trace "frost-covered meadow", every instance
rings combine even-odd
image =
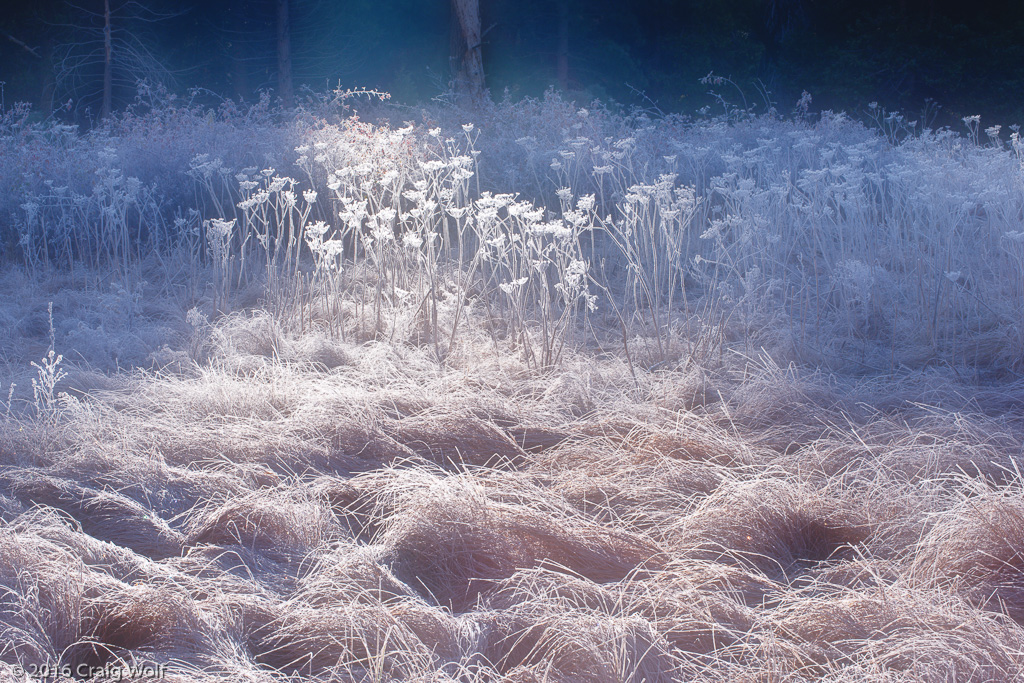
[[[7,109],[0,122],[0,673],[160,663],[171,680],[506,681],[1009,681],[1024,678],[1024,490],[1020,470],[1024,427],[1024,143],[1015,131],[968,116],[959,130],[931,130],[871,106],[869,126],[841,114],[727,114],[695,119],[572,104],[556,96],[463,109],[448,105],[402,107],[350,92],[313,97],[297,111],[281,112],[267,102],[207,110],[145,91],[131,111],[88,133]]]

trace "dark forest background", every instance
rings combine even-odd
[[[805,89],[813,95],[813,108],[865,112],[872,101],[929,125],[958,124],[960,116],[981,114],[988,123],[1018,123],[1024,116],[1024,3],[1007,0],[982,4],[941,0],[734,0],[728,3],[711,0],[480,0],[484,66],[492,98],[536,96],[552,85],[584,100],[596,97],[679,112],[693,112],[714,102],[699,79],[712,71],[736,83],[716,88],[735,104],[764,105],[763,89],[782,112],[790,111]],[[109,0],[114,51],[113,108],[131,103],[139,76],[166,85],[170,92],[207,98],[255,99],[262,89],[278,92],[279,0],[210,0],[195,2]],[[443,0],[289,0],[291,63],[297,102],[304,86],[319,90],[360,86],[387,90],[400,103],[437,97],[449,87],[454,30],[451,5]],[[0,16],[0,79],[6,108],[18,101],[30,102],[41,116],[53,112],[82,121],[96,119],[102,100],[104,0],[40,0],[9,5]]]

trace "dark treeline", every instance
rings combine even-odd
[[[764,105],[763,87],[782,112],[789,111],[805,89],[814,96],[814,109],[864,111],[870,100],[930,123],[952,123],[965,114],[982,114],[987,121],[1010,124],[1023,119],[1024,3],[1007,0],[977,4],[941,0],[651,0],[629,4],[618,0],[480,0],[483,62],[492,97],[538,95],[551,85],[575,94],[686,112],[714,103],[699,79],[712,71],[737,83],[718,90],[732,102]],[[457,26],[447,0],[207,0],[198,3],[163,0],[41,0],[10,5],[0,17],[0,70],[5,106],[24,100],[42,114],[59,109],[82,122],[132,102],[139,77],[165,84],[172,93],[201,87],[203,96],[253,100],[263,89],[288,97],[288,84],[280,82],[282,37],[287,37],[291,88],[299,99],[304,89],[363,86],[390,91],[397,101],[411,102],[438,96],[449,87]],[[110,72],[105,93],[106,26],[110,26]],[[282,9],[287,12],[286,35],[282,36]]]

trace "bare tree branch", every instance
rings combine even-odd
[[[28,45],[14,36],[6,32],[2,32],[9,40],[23,48],[35,57],[42,60],[41,56],[36,49]]]

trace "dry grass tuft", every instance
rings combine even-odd
[[[620,580],[641,565],[659,561],[659,549],[641,537],[604,528],[580,519],[554,519],[526,506],[492,501],[481,488],[463,479],[448,478],[436,481],[389,522],[382,539],[397,575],[443,604],[448,604],[458,611],[469,609],[478,594],[497,580],[511,576],[517,569],[546,566],[570,572],[601,582]]]
[[[310,567],[298,584],[294,597],[297,602],[309,606],[329,608],[347,604],[388,604],[406,601],[416,596],[415,591],[396,577],[381,561],[381,548],[377,546],[361,546],[344,544],[337,547],[319,557]]]
[[[318,335],[307,335],[291,342],[285,347],[285,359],[289,361],[296,361],[310,363],[319,370],[328,371],[349,365],[353,362],[351,352],[343,345]]]
[[[430,669],[434,663],[432,649],[420,641],[415,632],[382,606],[350,605],[329,610],[310,609],[297,603],[285,603],[278,608],[278,615],[258,637],[256,659],[259,663],[287,674],[305,677],[330,675],[342,678],[351,677],[357,679],[374,672],[391,679],[407,677],[418,670]]]
[[[532,680],[524,677],[543,671],[541,680],[613,682],[628,681],[678,681],[679,660],[671,651],[671,645],[655,631],[645,619],[626,617],[600,617],[587,612],[536,610],[529,602],[510,612],[491,613],[483,615],[487,637],[482,649],[484,656],[500,672],[515,680]]]
[[[33,664],[37,666],[56,664],[62,653],[82,637],[82,617],[85,598],[85,567],[71,552],[52,543],[9,527],[0,527],[0,643],[0,660],[12,663]]]
[[[293,490],[256,492],[211,508],[196,515],[190,523],[187,538],[188,545],[210,544],[215,545],[240,545],[246,548],[297,556],[342,537],[342,531],[328,511],[309,497]]]
[[[76,647],[71,658],[97,667],[133,654],[149,657],[156,655],[168,658],[194,657],[211,649],[212,640],[207,632],[208,628],[195,604],[186,597],[173,589],[117,585],[88,602],[84,615],[87,626],[85,637]]]
[[[1019,623],[1024,623],[1024,495],[1018,487],[996,490],[977,484],[973,493],[940,515],[935,525],[918,546],[912,564],[912,571],[916,577],[954,585],[957,591],[969,596],[976,603],[1008,614]]]
[[[154,560],[181,554],[182,536],[154,513],[128,498],[116,493],[85,488],[70,481],[46,476],[30,470],[17,470],[4,475],[4,483],[25,506],[41,505],[51,507],[70,515],[86,533],[105,541],[129,548]]]
[[[554,428],[540,424],[518,424],[507,426],[506,431],[521,448],[528,453],[535,454],[540,453],[556,447],[570,439],[572,435],[571,431]]]
[[[702,501],[698,508],[669,534],[673,548],[684,556],[727,562],[739,562],[755,567],[771,575],[791,578],[806,572],[826,561],[840,559],[849,554],[851,548],[867,539],[870,530],[855,513],[824,493],[796,483],[777,479],[728,482]]]
[[[663,529],[672,524],[694,507],[700,499],[717,489],[730,474],[725,468],[700,462],[672,460],[658,455],[631,450],[624,447],[608,448],[606,443],[592,441],[563,446],[543,454],[529,471],[536,478],[543,473],[551,478],[551,490],[559,494],[575,508],[601,522],[647,533],[659,538]]]
[[[493,424],[471,415],[456,416],[444,413],[427,413],[401,419],[385,430],[390,436],[410,449],[418,456],[447,468],[460,469],[469,466],[500,468],[515,467],[522,464],[526,454],[510,436]]]
[[[56,546],[89,568],[119,580],[132,580],[146,575],[146,568],[156,566],[149,559],[125,547],[101,540],[82,532],[81,527],[65,514],[51,508],[37,508],[20,515],[10,527],[25,537]]]
[[[655,455],[676,460],[691,460],[714,463],[734,467],[749,465],[755,461],[755,457],[749,448],[724,432],[710,429],[705,426],[699,429],[692,427],[686,430],[659,430],[644,426],[632,428],[625,436],[624,443],[629,449],[635,449],[641,453]]]
[[[910,591],[898,585],[866,591],[826,590],[810,595],[797,595],[770,617],[772,626],[783,639],[794,641],[808,671],[837,673],[860,662],[874,662],[880,672],[897,672],[912,680],[1016,680],[1024,670],[1012,650],[1024,641],[1019,630],[972,611],[967,605],[941,593]]]

